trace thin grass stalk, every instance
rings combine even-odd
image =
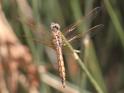
[[[87,67],[95,79],[95,81],[96,79],[98,83],[104,91],[106,93],[107,93],[107,90],[104,83],[104,79],[103,79],[102,75],[98,61],[95,51],[92,40],[91,40],[89,35],[88,35],[84,38],[83,42],[84,40],[84,45],[85,49],[84,54],[84,61],[86,61],[87,65]]]
[[[84,15],[82,14],[80,4],[78,0],[74,0],[70,1],[70,2],[73,14],[75,20],[77,20]],[[85,24],[84,23],[80,23],[83,25],[79,26],[79,30],[82,31],[82,28],[84,32],[85,30]]]
[[[97,81],[98,83],[101,87],[104,92],[107,93],[107,90],[105,85],[104,80],[102,76],[102,75],[98,61],[95,51],[93,44],[93,43],[90,39],[90,36],[87,35],[89,38],[83,38],[83,41],[86,42],[84,40],[90,41],[86,43],[90,43],[88,44],[86,44],[84,43],[85,49],[84,47],[85,51],[84,54],[84,62],[86,60],[86,64],[89,69],[89,70],[93,76]],[[85,14],[87,14],[87,12],[93,8],[93,5],[94,1],[92,0],[88,0],[90,1],[86,1],[85,4]],[[88,28],[89,28],[92,21],[92,18],[90,18],[86,23],[85,21],[86,25],[86,29],[88,30]],[[86,58],[85,57],[86,55],[88,57]]]
[[[53,20],[59,23],[64,24],[64,22],[63,18],[64,20],[62,12],[60,11],[62,11],[60,5],[59,4],[59,0],[49,0],[51,1],[47,0],[46,1],[45,3],[43,2],[44,5],[43,6],[47,8],[44,9],[45,13],[46,17],[45,16],[46,20],[45,18],[47,24],[51,23]],[[48,7],[45,6],[49,6],[49,9]],[[44,19],[43,18],[43,20],[44,20]]]
[[[37,59],[36,50],[34,43],[30,40],[31,39],[26,38],[27,43],[31,50],[31,52],[35,60]],[[28,37],[31,37],[31,34],[29,30],[24,23],[22,23],[25,35]]]
[[[78,0],[71,0],[70,2],[72,13],[73,11],[73,17],[72,18],[76,19],[74,20],[79,20],[80,17],[84,15],[83,14],[81,11],[81,7],[80,4]],[[78,85],[80,88],[80,93],[81,91],[83,90],[81,89],[86,87],[86,78],[84,77],[86,77],[85,73],[81,72],[80,71],[78,78],[77,76],[77,81],[79,84]],[[86,31],[86,26],[85,22],[84,22],[80,24],[78,28],[79,31]],[[85,21],[84,19],[83,21]]]
[[[22,26],[24,30],[25,36],[28,37],[32,37],[32,32],[30,32],[30,30],[27,25],[26,22],[30,22],[31,21],[36,24],[38,24],[38,22],[35,22],[34,19],[33,15],[32,10],[27,1],[28,0],[16,0],[17,4],[19,9],[18,8],[19,13],[21,16],[20,20],[22,24]],[[33,56],[34,62],[36,62],[36,64],[40,64],[41,60],[40,62],[39,50],[36,49],[36,45],[35,45],[33,41],[32,43],[32,40],[28,38],[26,38],[26,40],[29,46]]]
[[[89,11],[92,10],[93,6],[93,0],[88,0],[86,1],[85,2],[85,9],[84,7],[85,11],[84,10],[85,14],[88,14]],[[87,86],[87,79],[88,81],[86,73],[82,73],[82,77],[81,84],[85,89]],[[85,22],[84,27],[85,29],[83,30],[87,31],[89,29],[92,19],[90,18]],[[88,64],[86,61],[85,63],[86,67]],[[83,48],[82,46],[81,50],[83,51],[84,46]],[[84,55],[85,55],[85,54],[84,53]]]
[[[110,4],[109,0],[104,0],[104,2],[108,12],[113,23],[117,33],[119,36],[121,42],[124,48],[124,36],[123,29],[120,22],[115,10],[113,9],[111,4]]]
[[[40,26],[42,22],[41,22],[41,19],[39,14],[39,11],[40,9],[39,9],[39,3],[40,1],[39,0],[32,0],[32,15],[34,15],[34,17],[33,17],[35,21],[35,23],[37,26]],[[40,46],[40,45],[37,44],[36,46],[37,47],[37,55],[38,55],[39,64],[42,64],[41,62],[43,62],[43,60],[44,58],[43,58],[43,47]],[[35,32],[37,31],[38,32],[37,30]],[[42,1],[42,0],[41,0]],[[40,55],[40,56],[39,56]]]
[[[39,8],[39,0],[32,0],[32,8],[33,6],[32,10],[33,8],[33,13],[35,17],[34,17],[37,22],[41,22],[40,21]]]
[[[84,71],[90,80],[91,82],[94,86],[98,92],[99,93],[104,93],[104,91],[103,90],[94,78],[87,68],[84,63],[80,58],[73,48],[69,43],[65,37],[64,38],[64,34],[63,36],[62,34],[63,40],[67,46],[73,54],[75,58],[80,66]]]

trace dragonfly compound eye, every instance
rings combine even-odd
[[[51,27],[50,25],[51,29],[55,29],[54,28],[58,30],[60,30],[60,25],[57,23],[51,23]]]

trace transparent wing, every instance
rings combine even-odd
[[[97,25],[91,28],[87,31],[83,32],[85,33],[81,33],[79,34],[74,36],[67,41],[70,42],[78,38],[83,38],[87,35],[89,34],[91,37],[95,35],[96,35],[97,32],[101,31],[104,27],[104,25],[102,24],[98,24],[100,25]]]
[[[39,26],[38,28],[37,26],[37,31],[33,31],[34,37],[35,39],[43,43],[46,45],[49,44],[47,45],[51,45],[52,44],[51,39],[52,39],[51,34],[50,32],[41,26]],[[45,43],[46,43],[47,44],[45,44]]]
[[[75,39],[78,39],[78,38],[84,38],[85,36],[89,34],[92,37],[97,34],[97,32],[101,31],[104,28],[104,25],[102,24],[97,25],[91,28],[88,31],[85,31],[84,33],[80,33],[80,34],[78,34],[72,37],[72,38],[68,39],[68,42],[71,42],[74,41]],[[50,39],[51,37],[50,37],[51,35],[50,34],[49,35],[47,34],[49,37],[46,36],[45,38],[44,38],[41,36],[42,37],[32,38],[32,37],[27,37],[25,36],[27,38],[31,39],[32,41],[34,41],[35,43],[41,44],[50,47],[54,49],[54,46],[53,43],[51,42],[52,39]],[[66,44],[63,43],[63,46],[66,46]],[[45,37],[46,33],[44,34]],[[45,39],[45,38],[47,38]],[[40,34],[39,35],[40,35]],[[42,40],[41,39],[42,39]],[[44,39],[44,40],[43,39]]]
[[[36,27],[36,24],[34,27],[34,24],[32,28],[31,26],[32,31],[27,33],[28,34],[24,34],[18,37],[23,38],[24,38],[34,42],[36,44],[44,45],[50,47],[50,48],[54,48],[54,46],[52,42],[50,41],[52,40],[51,33],[44,29],[45,28],[41,25],[40,25]]]
[[[54,46],[52,42],[50,41],[52,41],[52,37],[50,32],[44,29],[44,27],[40,26],[38,26],[34,28],[37,28],[35,32],[33,29],[34,38],[28,37],[26,38],[29,38],[33,40],[33,41],[38,43],[41,44],[45,45],[49,47],[54,48]],[[90,11],[86,16],[82,17],[77,21],[64,29],[64,31],[65,33],[63,34],[68,34],[70,32],[75,30],[81,23],[81,22],[89,20],[93,19],[91,20],[93,20],[99,12],[100,11],[100,7],[97,7]],[[91,33],[89,32],[94,32],[99,30],[104,26],[100,24],[101,25],[98,25],[90,29],[83,34],[85,35],[81,34],[76,35],[69,39],[69,43],[70,42],[76,39],[76,38],[80,38],[86,35],[87,34]]]
[[[97,7],[92,10],[87,14],[79,19],[79,20],[65,28],[63,31],[65,34],[65,35],[74,30],[76,29],[74,28],[76,28],[83,22],[87,22],[87,21],[95,19],[99,12],[100,12],[101,8],[99,7]]]
[[[18,37],[23,38],[29,39],[35,43],[39,45],[40,43],[40,45],[44,45],[50,47],[54,49],[54,46],[50,40],[45,41],[47,40],[41,40],[41,37],[40,40],[38,36],[37,38],[35,37],[27,36],[23,35],[22,37],[22,35]]]
[[[89,35],[90,37],[92,37],[97,34],[97,32],[100,32],[104,28],[104,25],[103,24],[100,24],[93,27],[89,29],[88,31],[85,31],[84,33],[81,33],[74,36],[68,40],[68,42],[73,44],[76,45],[75,47],[75,51],[76,53],[80,53],[80,50],[78,50],[78,45],[77,44],[79,44],[80,40],[82,38],[82,39],[85,38],[85,36]],[[63,48],[64,51],[69,51],[69,52],[65,52],[68,53],[68,54],[72,52],[68,49],[68,47],[66,46],[66,44],[63,44],[64,47]],[[76,42],[75,43],[74,42],[72,43],[72,41],[75,41],[76,40]],[[77,43],[78,40],[79,42]],[[77,39],[77,40],[76,39]],[[76,43],[76,44],[75,44]]]

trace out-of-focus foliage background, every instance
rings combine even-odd
[[[6,29],[11,28],[12,33],[7,35],[8,32],[4,31],[5,29],[2,29],[2,24],[0,28],[0,33],[7,33],[0,35],[2,39],[0,41],[2,42],[6,40],[6,46],[0,43],[1,50],[0,69],[0,92],[3,93],[58,93],[62,92],[67,93],[124,93],[124,56],[124,33],[123,29],[124,19],[124,0],[1,0],[1,5],[0,16],[5,15],[3,20],[1,16],[0,20],[8,21],[10,25],[3,25]],[[49,33],[50,27],[51,22],[56,22],[60,24],[62,30],[71,24],[77,22],[81,17],[86,15],[96,7],[100,7],[100,11],[96,15],[87,17],[86,20],[81,23],[78,29],[67,35],[68,38],[80,33],[81,34],[89,29],[94,26],[103,23],[104,27],[98,31],[91,32],[91,39],[87,38],[79,38],[71,43],[74,48],[80,50],[81,53],[78,54],[82,63],[78,62],[79,58],[76,60],[73,54],[67,49],[63,50],[63,55],[65,63],[66,77],[66,88],[61,88],[61,81],[59,77],[55,52],[53,49],[47,47],[46,45],[49,41],[49,37],[44,33]],[[16,34],[14,37],[18,38],[17,42],[22,42],[19,45],[13,38],[12,41],[7,37],[13,37],[11,34]],[[5,49],[9,50],[10,56],[3,55]],[[38,39],[38,43],[34,39]],[[19,53],[21,56],[17,57]],[[12,56],[14,51],[14,57]],[[17,44],[19,47],[17,49]]]

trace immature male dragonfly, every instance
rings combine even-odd
[[[51,23],[51,28],[50,35],[47,34],[47,36],[48,36],[46,39],[47,39],[46,41],[45,39],[44,35],[44,32],[41,39],[36,42],[42,43],[50,47],[51,47],[56,51],[57,59],[59,73],[61,80],[63,88],[65,87],[65,70],[62,51],[62,46],[65,45],[63,41],[62,34],[61,34],[62,32],[60,30],[60,25],[56,23]],[[68,31],[66,32],[70,32],[74,30],[75,30],[76,27],[84,20],[88,19],[89,17],[94,18],[96,16],[100,9],[100,7],[95,7],[97,8],[94,8],[89,14],[82,18],[71,26],[71,27],[68,28],[70,29],[64,29]],[[99,25],[97,25],[93,27],[84,33],[83,36],[84,36],[90,32],[98,30],[101,30],[99,29],[103,27],[103,25],[101,24]],[[69,43],[70,42],[75,39],[79,37],[80,36],[82,35],[77,35],[73,37],[74,38],[69,39]],[[48,40],[48,37],[50,37],[51,37],[49,40],[49,44],[47,45],[46,43],[47,40],[48,41]],[[41,41],[45,41],[46,42],[44,42]]]

